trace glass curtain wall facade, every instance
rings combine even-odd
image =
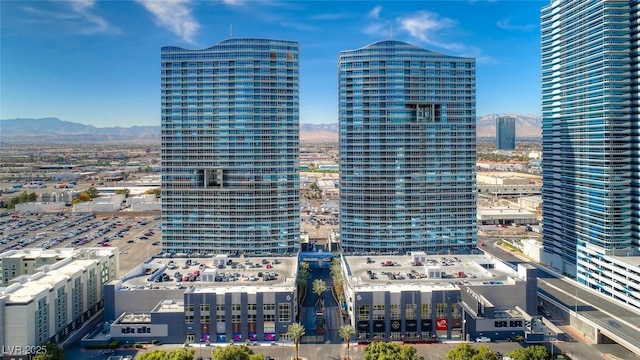
[[[611,264],[606,256],[627,256],[636,254],[640,243],[638,239],[638,175],[638,1],[601,0],[595,1],[574,0],[554,1],[541,10],[542,79],[543,217],[545,262],[593,288],[609,287],[602,292],[628,292],[622,288],[629,279],[617,275],[602,273],[600,262]]]
[[[496,146],[497,150],[515,150],[515,139],[516,135],[515,126],[515,118],[510,116],[500,116],[496,118]]]
[[[166,252],[247,254],[294,253],[299,249],[299,47],[297,42],[265,39],[236,38],[223,41],[207,49],[191,50],[170,46],[161,48],[162,186],[162,246]]]
[[[409,251],[425,251],[429,253],[452,253],[469,251],[476,244],[476,183],[475,172],[476,150],[476,85],[475,60],[439,54],[400,41],[382,41],[359,49],[341,51],[339,57],[340,187],[340,236],[342,250],[348,253],[405,253]]]

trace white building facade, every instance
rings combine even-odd
[[[13,346],[35,346],[50,342],[58,342],[65,339],[103,308],[103,284],[117,277],[117,271],[119,264],[119,249],[102,247],[73,250],[71,255],[68,251],[60,255],[62,259],[52,264],[41,266],[34,274],[20,276],[9,282],[8,286],[0,288],[0,348],[6,349]],[[61,250],[26,249],[17,251],[10,251],[1,255],[3,269],[23,265],[38,255],[47,257]]]

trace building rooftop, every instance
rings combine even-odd
[[[229,257],[223,255],[206,257],[177,258],[155,258],[143,264],[132,272],[126,275],[122,284],[121,291],[150,289],[160,287],[168,289],[192,287],[189,291],[197,292],[201,291],[208,292],[219,288],[221,292],[230,291],[232,287],[244,291],[263,288],[290,287],[295,285],[295,280],[298,264],[297,257]]]
[[[516,309],[505,308],[503,309],[495,309],[494,312],[494,318],[498,319],[521,318],[523,317],[523,313],[522,313]]]
[[[83,271],[87,267],[95,263],[96,259],[86,259],[84,260],[78,260],[70,261],[59,268],[50,270],[45,272],[39,272],[32,275],[24,275],[14,279],[11,285],[2,289],[5,291],[0,291],[0,296],[7,296],[7,303],[28,303],[37,295],[43,292],[48,292],[52,286],[62,281],[65,281],[73,276],[73,275]],[[47,264],[44,268],[49,268]]]
[[[184,312],[184,301],[168,300],[163,300],[150,312],[155,313],[171,313],[176,312],[180,313]]]
[[[507,217],[514,219],[521,219],[536,218],[536,214],[526,210],[522,209],[502,207],[494,207],[490,208],[477,208],[477,218],[480,220],[487,220],[495,218],[499,218],[501,219]]]
[[[151,315],[147,313],[124,313],[118,318],[113,322],[116,324],[151,324]]]
[[[48,249],[36,248],[24,248],[26,249],[12,250],[8,251],[4,253],[0,254],[0,259],[8,259],[12,258],[16,259],[21,258],[27,258],[31,259],[36,258],[45,258],[43,257],[53,258],[57,257],[64,258],[73,256],[77,251],[73,249],[69,248]]]
[[[409,290],[413,288],[437,290],[438,289],[455,288],[459,285],[492,285],[496,286],[513,283],[514,279],[518,277],[516,270],[503,263],[485,255],[426,255],[422,252],[416,252],[403,256],[345,256],[345,265],[348,270],[349,283],[361,289],[368,287],[375,289],[382,287],[388,290]]]

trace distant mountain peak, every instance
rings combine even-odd
[[[0,141],[7,143],[98,143],[139,141],[145,143],[160,143],[161,127],[157,126],[106,127],[100,128],[90,125],[61,120],[54,117],[37,119],[21,118],[0,120]],[[495,121],[496,117],[502,115],[512,116],[516,118],[516,138],[541,138],[541,117],[533,114],[522,114],[508,113],[506,114],[488,114],[477,119],[476,132],[478,138],[495,138],[496,134]],[[300,141],[304,143],[333,142],[337,143],[339,139],[339,124],[335,122],[318,124],[300,123]]]
[[[20,118],[0,120],[0,141],[7,143],[66,143],[70,142],[79,143],[135,141],[160,142],[160,126],[107,127],[99,128],[94,126],[61,120],[57,118],[43,118],[39,119]]]

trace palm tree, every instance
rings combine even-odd
[[[303,325],[299,323],[292,323],[292,324],[288,326],[287,332],[288,336],[294,340],[295,354],[295,359],[298,360],[299,358],[299,341],[301,337],[305,334],[305,329]]]
[[[349,349],[350,351],[350,340],[352,336],[356,334],[355,328],[351,325],[347,324],[340,327],[338,332],[339,336],[345,340],[347,345],[347,355],[346,359],[349,360],[350,358]]]
[[[323,305],[322,294],[326,291],[327,287],[327,286],[326,282],[320,279],[315,279],[312,284],[313,290],[314,293],[317,294],[319,302]]]

